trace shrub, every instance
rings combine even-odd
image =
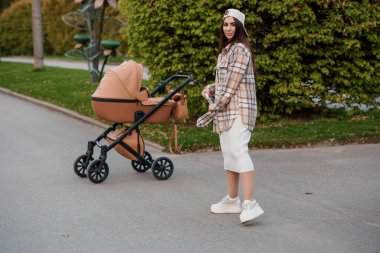
[[[128,43],[128,53],[134,57],[143,59],[143,63],[149,68],[151,80],[149,81],[154,84],[161,80],[165,79],[169,76],[178,72],[191,74],[196,80],[196,84],[192,90],[187,89],[191,102],[189,106],[191,116],[199,114],[205,109],[206,103],[199,96],[199,92],[202,86],[213,79],[213,71],[216,60],[215,55],[218,42],[218,34],[217,29],[220,18],[220,14],[212,1],[196,1],[178,0],[174,5],[172,1],[119,1],[119,10],[128,18],[128,25],[125,32]]]
[[[81,33],[86,33],[86,31],[82,31],[78,29],[69,26],[64,23],[61,19],[62,16],[70,12],[75,12],[82,6],[73,2],[75,1],[70,1],[68,4],[66,0],[49,0],[43,2],[43,10],[45,33],[47,34],[47,38],[49,42],[52,46],[52,54],[63,54],[74,47],[75,43],[73,39],[74,35]],[[110,8],[106,8],[105,17],[107,17],[109,21],[106,20],[104,26],[102,35],[102,39],[112,39],[121,41],[121,47],[118,49],[122,52],[126,52],[126,41],[122,41],[117,31],[113,31],[110,33],[108,27],[114,25],[114,23],[110,23],[115,19],[112,18],[116,17],[120,19],[125,19],[120,14],[119,16],[119,11],[109,7]],[[60,31],[60,36],[57,36],[57,30]]]
[[[227,0],[222,1],[200,0],[193,1],[179,0],[175,1],[163,0],[151,1],[121,0],[119,4],[121,12],[128,17],[129,22],[124,34],[128,41],[130,54],[143,59],[144,64],[149,68],[153,83],[179,71],[191,74],[195,80],[195,84],[190,91],[190,115],[196,117],[206,110],[206,104],[201,98],[199,92],[205,84],[213,81],[213,74],[216,61],[215,54],[218,41],[218,31],[222,16],[225,10],[232,7],[236,8],[247,14],[246,26],[257,56],[256,63],[259,74],[257,80],[260,113],[271,115],[287,113],[307,108],[326,109],[326,101],[351,104],[356,103],[375,104],[375,98],[380,96],[379,83],[379,21],[380,5],[375,1],[318,0],[312,1],[290,0],[286,1],[262,0],[251,1]],[[321,101],[318,106],[315,101]]]
[[[74,11],[78,8],[78,5],[73,2],[75,1],[55,0],[42,1],[42,12],[43,18],[44,34],[48,43],[52,47],[46,51],[47,48],[45,46],[46,53],[60,55],[73,48],[75,44],[73,37],[78,31],[72,28],[67,26],[61,19],[63,15],[69,12]]]
[[[16,0],[11,6],[3,11],[0,15],[0,37],[2,54],[7,55],[33,55],[33,49],[32,28],[31,19],[31,0]],[[76,29],[67,26],[61,19],[64,14],[75,11],[81,6],[73,2],[75,1],[55,0],[46,0],[42,2],[42,10],[44,33],[44,48],[45,54],[63,54],[74,47],[75,43],[73,39],[74,34],[83,33]],[[104,35],[104,39],[116,39],[120,40],[122,45],[126,45],[126,42],[120,39],[119,34],[115,34],[108,36]],[[122,18],[117,10],[107,8],[106,16],[118,16]],[[126,52],[126,46],[121,46],[119,51]]]
[[[16,1],[0,15],[0,32],[2,48],[2,53],[6,55],[33,55],[32,19],[31,0],[19,0]],[[72,37],[74,33],[69,31],[60,18],[63,13],[74,9],[74,3],[70,3],[64,4],[65,1],[61,0],[42,1],[42,7],[44,42],[44,50],[45,54],[63,54],[66,50],[71,48],[73,44]]]
[[[2,0],[0,3],[0,13],[5,9],[10,6],[13,0]]]
[[[33,53],[32,27],[31,22],[31,0],[20,0],[14,2],[11,6],[3,11],[0,15],[0,41],[1,51],[3,55],[18,55],[23,54],[32,55]]]
[[[340,103],[344,102],[348,104],[359,103],[373,104],[380,91],[375,89],[379,86],[378,76],[379,70],[378,59],[380,55],[378,50],[379,46],[378,26],[379,18],[379,5],[372,1],[335,1],[325,0],[318,1],[260,1],[256,10],[261,19],[257,26],[256,47],[258,51],[258,64],[261,75],[259,85],[259,95],[262,111],[269,112],[273,111],[290,113],[303,108],[319,108],[326,109],[326,101],[334,103]],[[321,104],[316,107],[313,98],[319,100]]]

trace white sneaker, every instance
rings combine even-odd
[[[242,205],[242,212],[240,216],[240,220],[243,224],[248,222],[259,216],[264,213],[263,209],[260,206],[256,201],[256,200],[251,201],[247,200],[245,200]]]
[[[241,213],[241,202],[238,196],[234,199],[232,199],[227,195],[224,199],[217,203],[212,205],[211,208],[211,212],[214,213]]]

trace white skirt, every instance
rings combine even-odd
[[[242,124],[242,120],[240,115],[234,120],[231,128],[229,130],[221,132],[219,136],[221,148],[224,160],[224,169],[227,170],[239,173],[249,172],[254,170],[254,166],[249,154],[248,144],[250,140],[251,136],[251,132]]]

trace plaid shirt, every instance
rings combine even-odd
[[[255,84],[255,79],[252,64],[251,54],[248,48],[241,43],[234,43],[228,51],[228,45],[218,57],[218,62],[216,68],[216,76],[215,83],[209,86],[215,86],[215,98],[213,106],[214,106],[216,112],[213,123],[213,128],[215,132],[220,133],[231,128],[234,119],[240,114],[241,116],[243,125],[247,127],[251,132],[254,128],[257,115],[256,89]]]

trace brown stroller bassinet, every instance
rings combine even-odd
[[[155,106],[161,102],[163,98],[150,97],[148,90],[145,88],[141,88],[141,83],[143,72],[143,66],[131,60],[123,62],[122,64],[107,71],[101,81],[98,87],[92,96],[92,106],[97,117],[108,121],[120,123],[131,123],[135,122],[139,115],[143,115],[150,111]],[[169,100],[161,106],[154,115],[148,118],[144,123],[159,123],[168,121],[175,102],[171,100]]]
[[[171,116],[178,117],[174,110],[178,104],[184,104],[181,101],[174,99],[180,90],[191,81],[191,77],[187,75],[174,75],[159,83],[157,87],[150,94],[146,88],[141,87],[141,82],[143,71],[143,66],[133,61],[125,61],[124,63],[109,70],[105,74],[96,90],[91,97],[93,109],[98,118],[115,123],[107,129],[98,137],[93,141],[89,141],[86,154],[79,156],[74,163],[74,170],[77,175],[81,177],[87,177],[94,183],[102,183],[107,177],[109,172],[109,168],[106,162],[108,151],[114,148],[119,153],[132,161],[132,167],[139,172],[144,172],[151,168],[154,176],[158,179],[163,180],[167,179],[172,175],[174,168],[172,161],[165,157],[161,157],[154,159],[145,149],[145,145],[138,126],[143,123],[158,123],[167,122]],[[183,79],[187,79],[166,96],[159,98],[153,96],[158,92],[166,89],[166,85],[174,79]],[[94,160],[93,155],[95,146],[101,147],[99,159]],[[101,145],[100,141],[105,139],[109,145]],[[126,127],[122,127],[126,123],[130,123],[133,125]]]

